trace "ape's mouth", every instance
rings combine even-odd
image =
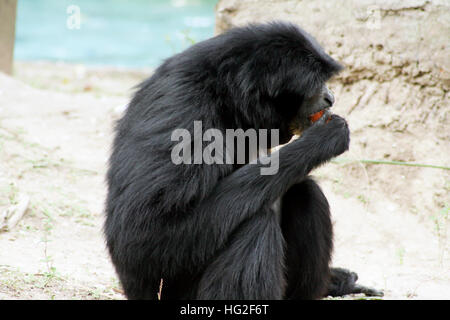
[[[296,118],[292,120],[289,127],[292,134],[300,136],[305,130],[311,126],[316,122],[323,117],[330,118],[331,114],[329,106],[324,108],[317,110],[312,113],[307,115],[303,114],[298,114]]]
[[[327,107],[319,111],[313,113],[308,116],[308,119],[312,125],[314,123],[324,116],[329,118],[331,113],[329,111],[329,107]]]
[[[309,116],[308,117],[311,122],[312,123],[313,123],[319,120],[323,115],[324,114],[324,110],[320,110],[322,111],[319,111],[315,113],[314,113]]]

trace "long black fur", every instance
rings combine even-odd
[[[311,170],[347,150],[349,145],[349,130],[344,119],[334,114],[330,122],[314,124],[298,139],[279,150],[280,168],[276,175],[261,175],[259,163],[241,165],[221,164],[174,165],[171,161],[171,132],[180,127],[193,132],[193,121],[202,121],[203,129],[216,128],[223,132],[227,129],[280,129],[280,143],[288,142],[292,135],[289,125],[298,113],[307,111],[302,103],[316,93],[330,77],[340,71],[341,66],[325,53],[314,39],[293,24],[271,23],[232,29],[228,32],[197,44],[165,61],[150,78],[141,84],[122,119],[118,123],[107,175],[108,189],[104,230],[110,255],[128,299],[156,299],[163,278],[161,299],[248,299],[319,298],[327,293],[330,277],[329,265],[332,247],[332,229],[327,201],[317,184],[307,176]],[[280,210],[273,209],[278,200]]]

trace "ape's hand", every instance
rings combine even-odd
[[[321,154],[321,156],[324,160],[328,160],[339,155],[348,150],[350,141],[350,132],[346,120],[340,116],[333,114],[326,109],[321,118],[305,131],[304,138],[313,142]]]

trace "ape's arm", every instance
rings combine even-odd
[[[338,116],[334,116],[328,124],[319,123],[306,130],[303,136],[279,150],[279,172],[273,175],[260,175],[262,164],[247,164],[221,180],[210,193],[186,219],[183,223],[177,226],[181,229],[177,234],[183,238],[173,237],[173,245],[183,243],[183,246],[192,247],[197,249],[185,251],[187,256],[195,262],[206,261],[223,245],[235,228],[245,220],[260,212],[263,207],[269,206],[294,184],[304,179],[312,169],[347,150],[349,143],[349,133],[347,125],[344,119]],[[186,233],[196,232],[197,234],[184,237]],[[199,256],[193,257],[193,252]]]

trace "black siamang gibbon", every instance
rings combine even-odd
[[[341,70],[341,66],[328,55],[310,35],[292,23],[274,22],[266,24],[255,24],[232,29],[227,32],[196,44],[164,61],[149,78],[139,85],[122,118],[117,122],[107,177],[106,219],[104,229],[108,250],[127,299],[316,299],[329,295],[341,295],[353,293],[379,294],[375,290],[358,285],[356,273],[338,268],[330,268],[333,235],[328,202],[317,183],[309,176],[310,171],[349,149],[349,129],[344,118],[329,112],[335,98],[325,85],[326,81]],[[276,130],[279,144],[285,144],[298,132],[301,136],[265,157],[278,157],[278,168],[276,174],[261,174],[262,161],[246,159],[243,163],[226,162],[209,163],[190,161],[175,164],[171,159],[172,151],[177,142],[172,139],[173,131],[182,128],[193,134],[194,121],[200,121],[204,130],[213,128],[225,134],[228,129]],[[316,122],[310,121],[310,115],[322,110],[325,114]]]

